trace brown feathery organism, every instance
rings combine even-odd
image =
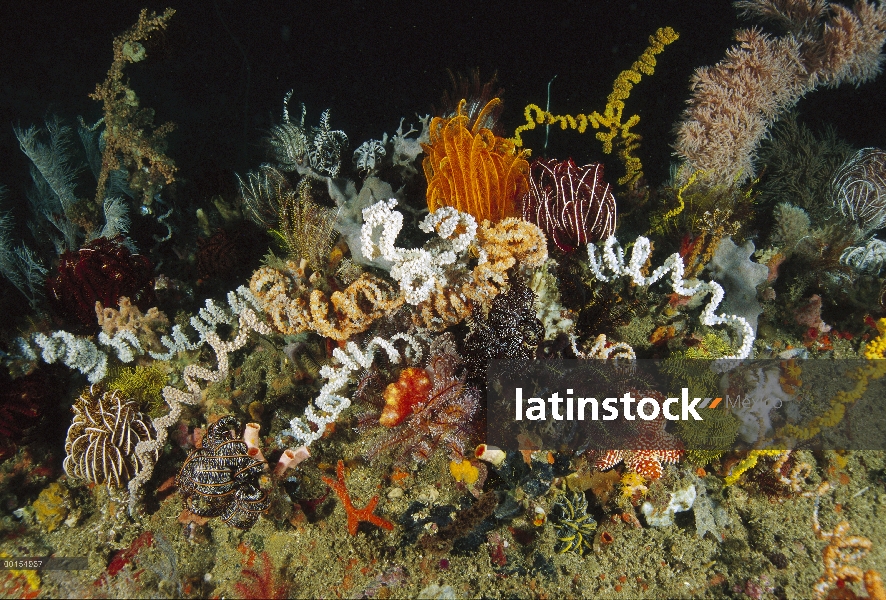
[[[160,16],[145,9],[141,11],[137,23],[113,40],[114,60],[104,82],[97,85],[94,93],[89,97],[103,103],[104,117],[97,125],[104,124],[103,138],[102,163],[98,179],[95,204],[101,206],[105,198],[106,185],[109,173],[123,166],[129,173],[128,187],[142,195],[142,203],[147,206],[151,205],[154,197],[163,186],[173,182],[176,169],[174,162],[164,154],[167,144],[165,138],[175,128],[171,121],[157,127],[153,125],[154,109],[140,107],[139,98],[124,80],[124,69],[128,64],[142,61],[146,56],[145,47],[141,44],[153,34],[166,28],[169,20],[176,12],[168,7]]]
[[[492,77],[486,82],[481,81],[479,68],[475,68],[467,75],[447,69],[451,88],[444,91],[439,109],[432,106],[432,114],[441,117],[452,117],[457,114],[459,105],[462,100],[466,101],[464,110],[467,117],[469,126],[473,126],[487,104],[495,98],[501,99],[505,90],[498,86],[497,73],[493,73]],[[479,126],[492,130],[497,136],[502,136],[503,132],[498,122],[504,105],[500,103],[484,115],[484,122]]]
[[[286,250],[288,257],[296,262],[303,260],[314,270],[326,270],[329,266],[329,258],[338,236],[335,230],[336,211],[315,202],[311,178],[303,178],[293,189],[285,175],[269,165],[264,165],[257,171],[250,171],[245,178],[239,177],[240,191],[248,215],[254,222],[268,230]]]
[[[476,432],[475,414],[479,406],[479,393],[465,383],[464,377],[458,374],[462,361],[456,350],[454,338],[450,331],[437,337],[431,344],[429,361],[425,370],[432,384],[424,399],[414,399],[409,412],[393,427],[385,427],[371,439],[365,455],[368,460],[373,460],[382,453],[393,452],[395,465],[404,465],[413,462],[421,463],[427,461],[435,450],[444,446],[454,458],[462,459],[464,455],[464,449]],[[367,413],[361,416],[360,430],[366,432],[376,429],[379,422],[379,413]],[[426,379],[415,378],[424,387]]]
[[[145,466],[134,452],[137,442],[153,440],[156,435],[151,424],[137,409],[136,401],[125,397],[119,390],[101,392],[97,385],[86,388],[73,405],[74,418],[67,434],[65,449],[67,455],[63,463],[64,470],[70,476],[98,484],[106,483],[108,487],[121,488]]]

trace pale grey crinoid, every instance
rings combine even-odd
[[[98,484],[106,483],[110,487],[121,488],[145,466],[135,453],[136,444],[141,441],[155,440],[156,436],[152,424],[138,411],[136,401],[125,397],[119,390],[101,392],[94,384],[83,392],[72,407],[74,418],[68,430],[65,447],[66,455],[62,466],[68,475]]]
[[[302,176],[311,172],[322,177],[336,177],[340,169],[342,154],[348,143],[347,135],[341,130],[330,130],[330,110],[322,112],[319,127],[312,127],[309,132],[305,126],[306,109],[303,103],[299,122],[290,121],[287,105],[292,95],[291,89],[284,98],[283,122],[272,127],[268,141],[279,170],[286,172],[298,171]]]
[[[865,148],[858,151],[856,155],[845,161],[835,174],[832,182],[833,200],[844,216],[851,220],[866,234],[886,226],[886,152],[877,148]]]

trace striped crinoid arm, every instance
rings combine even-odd
[[[139,441],[152,439],[152,432],[143,420],[133,400],[127,399],[117,390],[102,393],[93,385],[81,394],[74,406],[74,419],[68,431],[65,448],[67,453],[62,466],[68,475],[98,484],[106,484],[110,487],[121,488],[143,467],[133,452]]]
[[[570,253],[580,246],[605,239],[614,234],[616,223],[616,203],[610,187],[603,179],[603,164],[591,164],[579,167],[570,159],[563,161],[548,159],[538,159],[531,164],[529,190],[523,197],[523,218],[539,226],[544,232],[549,240],[565,253]]]

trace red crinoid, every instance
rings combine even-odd
[[[61,255],[57,274],[47,279],[46,286],[50,303],[55,313],[65,321],[66,325],[89,331],[98,327],[94,304],[100,300],[104,306],[118,306],[120,297],[125,296],[141,309],[146,310],[156,303],[153,285],[153,266],[147,257],[132,253],[122,242],[122,235],[112,239],[98,237],[76,252],[65,252]]]
[[[410,369],[413,373],[420,372],[429,378],[429,383],[423,378],[411,376],[407,378],[411,387],[409,402],[398,407],[397,418],[387,422],[378,420],[377,415],[369,413],[361,418],[361,430],[368,430],[372,425],[381,422],[385,430],[370,441],[366,457],[371,461],[383,452],[395,451],[394,465],[402,465],[412,462],[425,462],[435,450],[442,446],[448,449],[451,455],[459,458],[463,456],[465,443],[469,442],[477,427],[474,417],[479,405],[479,393],[466,384],[463,377],[456,374],[461,364],[461,359],[456,350],[452,334],[448,332],[437,337],[431,344],[429,361],[427,369]]]
[[[64,377],[55,367],[45,366],[33,373],[10,381],[5,373],[0,378],[0,460],[4,460],[15,453],[17,446],[28,439],[36,430],[52,401],[64,387]]]
[[[523,218],[539,226],[553,243],[564,253],[571,253],[579,246],[608,238],[614,233],[616,224],[616,204],[609,185],[603,181],[603,164],[593,164],[577,167],[571,158],[560,162],[553,159],[537,159],[530,164],[530,188],[523,198]]]
[[[260,569],[244,568],[241,573],[242,579],[234,584],[235,591],[243,599],[280,599],[289,597],[287,584],[279,582],[268,552],[264,551],[259,555],[262,563]]]

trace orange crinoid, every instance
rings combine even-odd
[[[422,146],[426,154],[422,166],[428,181],[427,196],[428,208],[432,212],[443,206],[449,206],[470,214],[481,222],[485,219],[495,222],[508,217],[519,216],[520,212],[516,202],[528,189],[528,166],[524,151],[518,151],[511,141],[497,136],[489,129],[483,127],[486,115],[502,102],[499,98],[489,101],[472,124],[464,109],[466,101],[462,100],[455,115],[450,117],[436,117],[430,122],[430,143]]]

